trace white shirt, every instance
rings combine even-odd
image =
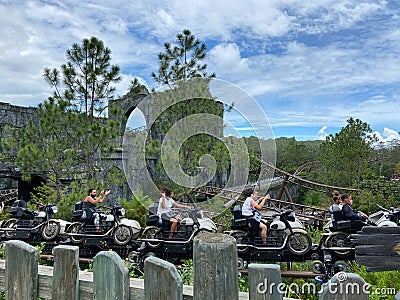
[[[251,204],[251,200],[254,200],[250,197],[247,197],[242,207],[242,215],[246,217],[254,215],[253,214],[253,212],[255,209]]]
[[[165,201],[165,208],[162,208],[162,196],[159,201],[159,203],[157,211],[158,216],[160,216],[164,213],[170,212],[174,202],[176,202],[171,198],[166,198]]]

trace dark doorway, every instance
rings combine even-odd
[[[28,201],[31,199],[31,193],[35,193],[34,189],[39,186],[45,184],[45,180],[41,177],[36,175],[32,177],[30,182],[25,181],[21,180],[19,181],[18,190],[18,197],[23,200]]]

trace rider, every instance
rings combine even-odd
[[[105,200],[107,196],[112,191],[108,190],[104,191],[104,190],[101,191],[99,197],[96,197],[97,193],[97,192],[94,188],[90,188],[88,191],[88,196],[86,196],[83,202],[82,209],[84,212],[86,218],[90,218],[93,217],[94,221],[94,225],[96,226],[96,230],[100,230],[100,215],[98,211],[97,213],[96,206],[97,203],[101,203]]]
[[[176,229],[178,224],[181,220],[181,218],[178,214],[173,212],[172,210],[172,206],[174,206],[178,208],[183,208],[190,209],[190,207],[182,204],[178,203],[173,199],[174,193],[170,188],[165,187],[161,189],[162,195],[160,199],[159,198],[159,203],[157,211],[157,215],[162,218],[168,220],[171,224],[170,236],[168,237],[172,238],[173,234],[173,233]]]
[[[331,215],[331,218],[332,222],[342,221],[343,219],[343,214],[342,212],[343,204],[341,201],[341,197],[338,191],[336,190],[334,190],[332,194],[333,196],[332,201],[333,199],[333,203],[328,209]]]
[[[367,221],[368,217],[365,213],[352,209],[351,206],[353,204],[353,200],[351,195],[347,194],[344,194],[340,196],[343,203],[342,211],[344,220],[349,220],[351,221],[360,220],[364,222]]]
[[[262,209],[264,205],[266,200],[270,199],[270,195],[268,194],[264,196],[260,202],[256,202],[257,197],[258,193],[252,188],[244,190],[243,194],[247,197],[242,207],[242,214],[248,221],[254,231],[258,227],[261,231],[261,237],[263,244],[266,244],[267,229],[267,225],[261,220],[259,221],[254,218],[252,218],[256,210]]]

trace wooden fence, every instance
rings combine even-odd
[[[351,235],[352,244],[355,245],[356,256],[356,260],[358,263],[367,267],[367,271],[379,271],[400,270],[400,227],[384,227],[364,226],[358,234]]]
[[[144,299],[148,300],[203,299],[250,299],[279,300],[283,299],[282,294],[288,289],[282,284],[279,265],[273,264],[250,264],[248,268],[249,284],[249,293],[239,293],[238,288],[236,243],[233,237],[216,233],[206,233],[195,238],[193,263],[194,279],[193,287],[184,285],[174,265],[155,257],[150,257],[145,260],[144,267],[144,280],[129,278],[129,271],[123,260],[114,252],[108,251],[98,252],[93,261],[93,273],[79,271],[79,248],[75,246],[58,246],[54,248],[54,267],[38,265],[39,255],[38,250],[34,247],[21,241],[9,241],[5,243],[6,260],[0,262],[0,289],[5,291],[6,299],[21,300],[35,300],[39,297],[47,299],[67,300],[76,299],[119,299],[123,300]],[[337,299],[367,299],[364,294],[348,295],[348,291],[343,289],[329,289],[329,283],[319,298],[324,300]],[[363,282],[359,276],[354,274],[348,274],[345,281],[341,278],[333,278],[333,284],[351,282]]]

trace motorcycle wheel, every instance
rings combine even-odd
[[[133,251],[129,252],[129,253],[127,257],[130,264],[133,264],[138,263],[140,257],[140,253],[136,251]]]
[[[146,227],[142,234],[142,238],[145,239],[160,239],[162,238],[162,234],[161,229],[155,226]],[[161,241],[147,241],[146,243],[149,247],[153,248],[157,248],[161,245]]]
[[[237,244],[244,245],[248,245],[250,242],[249,238],[245,232],[237,231],[232,233],[231,232],[230,236],[234,237],[236,241]],[[244,253],[248,251],[249,250],[249,246],[241,246],[236,248],[239,253]]]
[[[334,270],[335,273],[342,272],[346,272],[347,270],[347,264],[343,261],[336,261],[333,266]]]
[[[238,270],[242,270],[246,268],[247,266],[247,261],[246,261],[242,258],[239,257],[238,260]]]
[[[12,229],[16,229],[18,219],[11,219],[4,222],[6,223],[3,224],[3,228]],[[9,238],[15,236],[15,231],[11,230],[9,231],[5,231],[5,236]]]
[[[317,261],[313,261],[312,264],[312,271],[317,274],[323,274],[325,269],[323,262],[319,261],[318,259]]]
[[[49,220],[42,228],[42,236],[44,240],[49,241],[54,240],[60,232],[61,228],[60,224],[58,222],[51,220]]]
[[[121,224],[120,224],[114,229],[113,233],[113,237],[112,235],[114,242],[118,245],[124,245],[128,244],[131,240],[133,235],[131,228],[125,225]]]
[[[82,233],[81,230],[81,229],[83,225],[82,223],[76,222],[77,223],[73,223],[66,229],[66,233],[70,234],[71,240],[73,243],[78,244],[83,242],[84,240],[84,236],[79,236],[75,234]]]
[[[312,243],[311,239],[308,234],[303,233],[299,232],[295,232],[295,233],[289,235],[287,242],[287,247],[290,252],[296,255],[303,255],[305,254],[311,249]]]
[[[336,232],[338,233],[334,233],[327,238],[325,242],[326,246],[326,247],[330,248],[334,247],[336,248],[340,247],[344,247],[348,248],[351,247],[351,243],[348,237],[350,236],[346,233],[342,232]],[[333,253],[340,257],[348,256],[351,252],[353,250],[332,250]]]

